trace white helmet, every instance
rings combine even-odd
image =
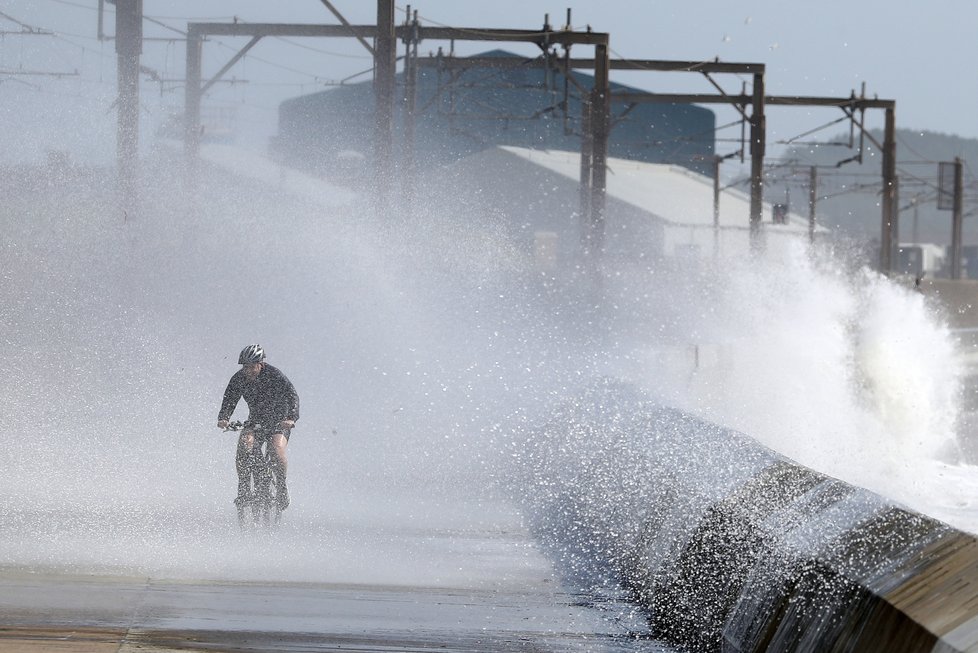
[[[240,353],[238,362],[239,364],[260,363],[264,361],[265,355],[263,348],[257,344],[253,344],[245,347]]]

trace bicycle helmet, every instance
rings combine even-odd
[[[263,348],[257,344],[253,344],[245,347],[240,353],[238,363],[241,364],[260,363],[264,361],[265,355]]]

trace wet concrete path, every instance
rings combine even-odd
[[[74,653],[197,651],[549,651],[665,651],[664,647],[642,639],[632,613],[616,604],[596,605],[545,586],[517,591],[283,583],[181,581],[82,575],[40,574],[6,569],[0,576],[0,653],[62,651]]]

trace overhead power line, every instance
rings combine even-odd
[[[0,17],[1,17],[20,26],[24,31],[19,33],[34,34],[41,34],[48,35],[52,33],[28,24],[4,12],[0,11]]]

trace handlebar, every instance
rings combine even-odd
[[[247,423],[240,420],[229,422],[223,430],[226,431],[239,431],[245,428],[246,423],[248,427],[258,430],[261,430],[263,426],[261,423]]]

